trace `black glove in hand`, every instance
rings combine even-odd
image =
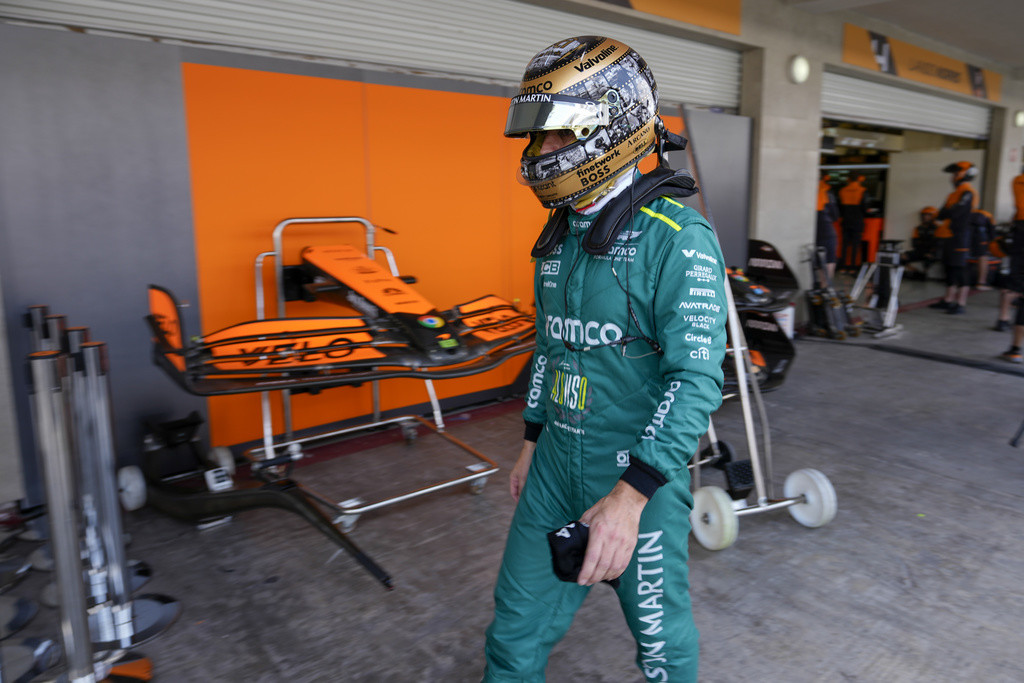
[[[555,574],[560,580],[575,583],[579,576],[585,557],[589,536],[589,529],[588,525],[579,521],[573,521],[557,530],[548,532],[547,536],[552,556],[553,568]],[[603,581],[616,589],[619,584],[619,578]]]

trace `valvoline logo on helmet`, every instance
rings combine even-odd
[[[582,73],[598,65],[609,57],[617,52],[621,48],[626,46],[613,43],[599,52],[598,54],[591,57],[577,65],[573,65],[577,71]],[[587,56],[585,54],[581,56]]]
[[[424,327],[432,329],[437,329],[443,327],[445,323],[443,319],[437,316],[428,315],[424,315],[417,318],[418,323]]]

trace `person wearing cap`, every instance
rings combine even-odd
[[[978,206],[977,193],[969,182],[977,176],[977,168],[970,162],[962,161],[947,165],[942,171],[950,174],[954,190],[948,196],[938,215],[938,219],[948,221],[948,229],[951,236],[946,241],[943,257],[946,274],[946,283],[947,287],[944,298],[930,306],[942,310],[949,314],[962,314],[966,312],[966,305],[971,283],[968,264],[972,233],[970,219],[972,213]]]

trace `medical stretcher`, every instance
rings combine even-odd
[[[257,318],[194,338],[185,331],[180,305],[170,290],[150,285],[148,322],[152,331],[154,361],[179,385],[195,395],[210,396],[260,392],[263,417],[262,446],[245,451],[253,476],[265,483],[256,489],[201,492],[171,499],[171,514],[198,518],[256,507],[281,507],[300,514],[359,561],[389,588],[390,577],[346,538],[361,513],[466,482],[474,492],[480,492],[488,476],[499,470],[492,460],[446,433],[433,381],[482,373],[534,348],[535,320],[498,296],[485,295],[441,312],[410,286],[414,280],[400,276],[390,250],[374,245],[375,226],[360,217],[289,218],[274,227],[274,251],[260,254],[255,261]],[[369,430],[398,426],[408,441],[416,438],[421,428],[440,436],[475,460],[463,475],[369,503],[357,497],[338,502],[291,479],[292,465],[303,457],[303,444],[325,443]],[[373,421],[356,426],[296,439],[292,431],[290,395],[295,392],[366,383],[373,385]],[[366,252],[349,244],[305,246],[298,264],[284,264],[283,234],[290,226],[359,223],[365,228]],[[377,382],[395,378],[423,379],[434,416],[433,423],[413,414],[381,420]],[[287,317],[286,303],[300,300],[336,303],[355,316]],[[267,318],[262,270],[265,259],[273,258],[278,317]],[[285,425],[282,439],[274,428],[269,393],[281,392]],[[167,504],[167,487],[158,487],[158,499]],[[387,268],[374,258],[383,253]]]

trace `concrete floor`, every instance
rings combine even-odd
[[[844,342],[805,338],[795,342],[797,355],[784,386],[764,396],[770,424],[776,494],[788,472],[811,466],[827,474],[838,494],[839,512],[833,523],[818,529],[802,528],[785,510],[741,517],[739,538],[732,547],[712,553],[691,540],[691,576],[695,616],[702,635],[701,682],[781,681],[1024,681],[1024,543],[1020,529],[1024,520],[1024,450],[1007,445],[1024,418],[1024,370],[994,358],[1008,346],[1009,334],[992,332],[998,292],[974,293],[966,315],[950,316],[918,305],[942,292],[939,283],[906,282],[903,291],[902,334],[885,340],[863,337]],[[170,628],[136,650],[152,659],[157,680],[173,682],[246,681],[460,682],[480,680],[484,634],[492,609],[491,591],[513,503],[507,492],[507,474],[518,452],[522,431],[518,400],[505,403],[446,416],[450,433],[496,460],[503,471],[492,477],[480,496],[459,487],[368,513],[358,523],[350,537],[392,574],[397,588],[389,593],[349,557],[297,516],[269,509],[240,513],[228,524],[202,531],[146,508],[125,515],[130,557],[150,564],[154,578],[141,590],[179,599],[183,612]],[[469,462],[433,435],[408,446],[398,440],[375,440],[370,448],[299,467],[295,477],[336,499],[410,488]],[[549,662],[548,681],[590,682],[639,681],[632,644],[611,591],[596,587]],[[720,435],[746,456],[739,403],[729,400],[714,418]],[[20,635],[56,635],[56,609],[46,608]],[[14,590],[30,596],[47,581],[43,572],[35,572]],[[703,483],[721,485],[721,474],[706,468]],[[927,351],[928,359],[886,351]],[[32,545],[21,541],[10,552],[30,552]]]

